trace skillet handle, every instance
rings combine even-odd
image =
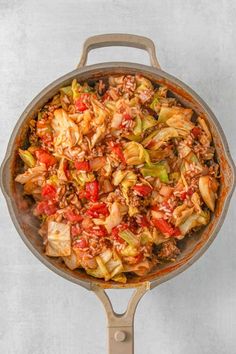
[[[124,34],[114,33],[112,34],[106,34],[98,35],[90,37],[86,40],[84,44],[81,58],[79,63],[78,68],[85,66],[86,64],[89,51],[98,48],[112,46],[121,46],[132,47],[142,49],[148,52],[150,57],[150,62],[152,66],[161,69],[158,61],[156,56],[156,52],[154,44],[152,40],[146,37],[136,35],[128,34]]]
[[[142,297],[150,288],[149,283],[145,283],[138,287],[137,287],[130,300],[126,311],[122,314],[118,314],[114,311],[110,300],[108,296],[104,290],[99,286],[95,285],[92,289],[103,304],[106,311],[107,316],[108,338],[108,354],[134,354],[134,337],[133,333],[134,329],[134,317],[135,311],[139,301]]]

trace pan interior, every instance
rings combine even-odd
[[[119,287],[136,286],[145,281],[149,281],[156,285],[170,278],[186,268],[190,265],[204,252],[216,235],[223,220],[228,204],[229,197],[233,189],[234,171],[230,159],[227,154],[227,145],[224,141],[223,133],[216,119],[212,113],[204,103],[193,91],[176,79],[159,70],[136,64],[124,65],[110,65],[110,68],[106,63],[106,66],[99,65],[89,67],[72,72],[51,84],[37,96],[27,108],[18,122],[9,144],[8,151],[2,173],[2,186],[6,195],[11,216],[19,233],[26,244],[35,255],[48,267],[60,275],[89,289],[91,283],[98,283],[102,286],[107,288],[112,287]],[[29,120],[36,116],[38,109],[44,105],[52,96],[56,94],[59,88],[70,83],[73,78],[77,78],[78,81],[91,80],[95,80],[101,78],[106,78],[112,74],[134,74],[139,73],[150,79],[156,85],[165,84],[173,95],[185,106],[193,109],[195,113],[195,118],[199,115],[204,116],[210,125],[218,161],[221,167],[221,172],[220,187],[216,210],[209,224],[203,229],[191,236],[186,238],[180,242],[181,253],[175,262],[161,265],[153,269],[151,273],[144,277],[132,276],[128,278],[128,284],[124,285],[111,282],[106,282],[90,277],[83,270],[70,271],[60,259],[45,257],[42,239],[38,234],[39,222],[33,215],[31,211],[33,204],[32,199],[23,197],[22,188],[19,184],[15,183],[14,179],[21,166],[17,153],[18,147],[22,147],[23,142],[27,142],[28,124]]]

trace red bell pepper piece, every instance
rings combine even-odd
[[[75,101],[75,105],[78,110],[82,112],[86,110],[87,108],[88,110],[87,100],[89,96],[89,94],[88,93],[85,93],[81,94],[79,98]]]
[[[81,231],[80,227],[76,224],[77,225],[72,225],[71,228],[71,233],[72,237],[74,237],[78,236],[81,232]]]
[[[177,226],[176,228],[175,226],[174,231],[172,235],[174,237],[180,236],[181,234],[181,232],[179,228]]]
[[[185,200],[187,196],[187,192],[184,192],[180,194],[179,198],[183,201]]]
[[[187,197],[188,196],[193,196],[191,195],[195,192],[191,189],[192,188],[188,189],[188,191],[183,192],[180,194],[180,198],[181,200],[185,200]]]
[[[75,163],[74,164],[76,169],[80,171],[84,171],[87,172],[91,171],[90,165],[88,161],[78,162],[80,161],[75,161]]]
[[[120,144],[114,144],[114,146],[112,146],[112,151],[118,156],[122,163],[126,164],[126,162],[122,149]]]
[[[136,221],[143,227],[149,227],[150,224],[149,221],[148,221],[146,216],[144,215],[143,215]]]
[[[107,236],[107,232],[106,228],[102,225],[98,225],[100,226],[96,226],[96,228],[94,227],[88,230],[87,232],[91,233],[91,234],[99,237],[103,237]]]
[[[146,185],[136,185],[134,186],[133,187],[133,188],[136,192],[142,196],[146,196],[150,194],[152,190],[152,188],[150,186]]]
[[[56,195],[56,189],[53,185],[49,184],[47,184],[42,188],[42,192],[41,193],[43,198],[47,200],[51,200],[55,199]]]
[[[55,214],[57,210],[57,206],[53,203],[54,204],[49,204],[49,202],[47,201],[42,201],[40,202],[39,202],[36,208],[36,213],[40,215],[44,214],[49,215]]]
[[[86,198],[93,202],[97,202],[98,201],[99,193],[99,185],[98,181],[94,181],[86,183],[85,189],[86,193]]]
[[[153,217],[152,221],[155,227],[161,231],[164,234],[168,236],[177,236],[181,234],[180,230],[172,225],[164,219],[162,218],[158,219],[154,219]]]
[[[84,249],[88,247],[88,243],[86,239],[84,238],[80,238],[73,244],[73,248],[74,247],[78,248],[77,247],[81,249]]]
[[[98,203],[93,205],[87,210],[86,215],[87,213],[90,216],[95,218],[100,216],[98,215],[101,214],[108,217],[109,213],[108,209],[105,203]]]
[[[201,133],[201,129],[198,127],[194,127],[191,131],[191,132],[195,138],[198,138]]]
[[[83,218],[81,215],[77,214],[72,211],[68,211],[65,213],[65,217],[68,221],[73,222],[80,222],[84,219]]]
[[[55,165],[57,162],[56,158],[54,156],[42,149],[37,149],[35,152],[36,158],[42,163],[43,163],[48,167]]]
[[[112,229],[111,234],[112,238],[118,242],[121,243],[125,243],[125,241],[119,236],[119,232],[120,232],[129,228],[128,224],[121,224],[117,226]]]

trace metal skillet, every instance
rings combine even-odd
[[[207,250],[219,231],[224,221],[235,185],[235,167],[229,152],[227,141],[220,125],[213,113],[204,101],[188,86],[176,78],[168,74],[161,69],[157,59],[154,44],[150,39],[140,36],[124,34],[106,34],[88,38],[85,42],[80,62],[77,69],[56,80],[39,93],[27,107],[19,119],[12,133],[4,160],[1,167],[1,187],[6,200],[11,218],[21,238],[34,255],[51,270],[68,280],[95,292],[104,305],[107,314],[108,324],[108,332],[109,354],[130,354],[134,353],[133,334],[133,326],[135,309],[142,296],[149,290],[179,274],[190,266]],[[170,91],[184,106],[189,107],[206,119],[212,132],[217,158],[221,168],[220,189],[215,212],[209,224],[191,237],[181,242],[181,253],[175,262],[159,266],[151,271],[148,275],[142,277],[134,276],[125,284],[118,284],[111,281],[106,282],[89,276],[81,270],[71,271],[58,259],[50,258],[45,255],[41,239],[38,233],[39,222],[30,211],[30,207],[24,200],[20,187],[13,181],[19,167],[17,153],[18,148],[27,137],[28,123],[36,114],[39,108],[43,106],[51,97],[57,93],[60,87],[70,84],[74,77],[79,81],[94,80],[116,74],[136,74],[141,73],[154,83],[166,85]],[[109,46],[122,46],[139,48],[148,51],[150,58],[151,66],[142,65],[133,63],[117,62],[104,63],[86,66],[88,52],[92,49]],[[121,314],[116,314],[104,289],[120,289],[135,288],[125,313]]]

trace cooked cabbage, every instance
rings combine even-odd
[[[54,116],[51,123],[54,131],[54,145],[56,152],[57,150],[61,152],[63,148],[72,147],[79,143],[81,136],[78,127],[68,115],[64,109],[58,109],[54,111]]]
[[[191,119],[193,112],[191,109],[175,106],[170,107],[162,106],[160,111],[159,113],[158,122],[160,123],[164,123],[169,119],[172,117],[177,115],[180,116],[187,118],[189,120]]]
[[[109,234],[113,228],[121,223],[123,217],[122,212],[122,206],[116,201],[112,203],[109,216],[106,218],[104,227],[105,226],[108,232]]]
[[[52,221],[49,221],[48,224],[47,242],[46,247],[46,255],[53,257],[66,256],[70,256],[71,254],[71,244],[70,231],[70,227],[68,224],[60,223]]]
[[[174,209],[173,214],[173,215],[175,226],[178,226],[183,223],[188,219],[190,215],[192,215],[194,208],[189,208],[186,204],[182,204]]]
[[[137,165],[147,162],[147,164],[150,164],[150,158],[148,153],[143,147],[141,144],[132,141],[132,142],[127,143],[124,150],[124,155],[127,165]]]
[[[160,129],[156,131],[155,131],[148,136],[148,137],[143,140],[142,145],[146,148],[150,149],[151,150],[156,150],[160,148],[164,143],[173,138],[175,138],[179,136],[178,132],[175,128],[169,127],[167,128]]]
[[[32,168],[28,168],[23,174],[19,174],[15,179],[15,181],[19,183],[24,184],[34,179],[34,181],[43,179],[45,174],[46,174],[46,168],[45,164],[41,164],[43,165],[39,165]]]
[[[215,207],[216,195],[216,191],[218,186],[218,184],[214,178],[215,177],[212,177],[207,175],[205,176],[201,176],[199,179],[199,187],[200,193],[204,201],[211,211],[214,211]],[[216,190],[213,190],[215,185],[217,186],[216,189]]]
[[[72,82],[71,88],[72,92],[73,98],[74,101],[79,98],[80,94],[79,90],[80,86],[75,78]]]
[[[19,155],[23,161],[27,166],[31,168],[35,166],[36,162],[36,161],[32,154],[27,150],[25,150],[19,149]]]
[[[97,128],[97,125],[103,125],[106,120],[108,116],[109,112],[103,104],[97,100],[93,98],[91,101],[93,109],[94,115],[95,116],[93,122],[93,126],[94,124]]]
[[[202,226],[203,225],[207,225],[209,221],[210,217],[210,216],[209,212],[205,211],[204,211],[199,214],[195,213],[189,216],[185,222],[178,226],[181,232],[182,236],[183,235],[187,234],[190,230],[196,227]]]
[[[132,247],[137,246],[139,245],[139,241],[137,237],[129,230],[124,230],[119,232],[119,236],[124,240]]]
[[[166,121],[166,124],[170,127],[172,127],[176,129],[179,135],[184,136],[184,137],[188,136],[195,125],[184,115],[174,115]]]
[[[95,134],[92,136],[91,141],[91,147],[94,147],[96,144],[98,142],[103,138],[106,131],[106,127],[104,123],[103,125],[97,127]]]
[[[63,257],[64,262],[69,269],[73,270],[79,268],[81,265],[81,261],[80,256],[78,250],[78,248],[75,248],[71,250],[71,254],[68,256]]]
[[[134,172],[126,170],[117,170],[117,171],[113,173],[113,183],[116,187],[117,186],[120,184],[126,189],[135,185],[137,180],[137,176]]]
[[[144,177],[148,176],[157,177],[162,181],[160,182],[168,183],[169,179],[168,176],[168,172],[166,163],[162,162],[159,163],[151,164],[151,166],[145,165],[140,170],[142,174]]]

